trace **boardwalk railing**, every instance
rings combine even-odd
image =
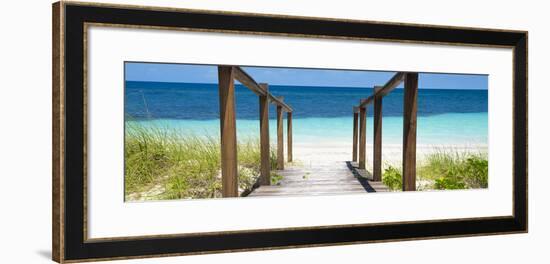
[[[382,98],[394,90],[401,82],[404,82],[403,134],[403,169],[402,173],[403,191],[416,191],[416,153],[417,115],[418,75],[418,73],[408,72],[398,72],[383,86],[375,86],[373,95],[365,99],[361,99],[358,106],[353,107],[353,156],[352,160],[356,162],[359,155],[358,167],[363,170],[366,169],[366,108],[368,104],[373,103],[374,107],[373,158],[373,180],[378,182],[382,180],[382,120]]]
[[[220,108],[221,162],[222,186],[222,193],[223,197],[238,197],[238,178],[237,145],[236,119],[235,108],[235,91],[234,80],[238,81],[253,92],[259,97],[260,113],[260,153],[261,158],[260,181],[260,185],[270,185],[271,181],[270,174],[270,152],[269,129],[269,103],[274,103],[277,107],[277,169],[284,169],[283,116],[283,111],[287,112],[287,152],[288,161],[292,162],[292,108],[283,102],[283,97],[276,97],[269,92],[268,84],[263,83],[259,84],[243,70],[239,67],[235,66],[218,66],[218,77]]]

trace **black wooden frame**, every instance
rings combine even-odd
[[[58,195],[62,198],[62,208],[57,208],[54,202],[54,211],[63,212],[59,221],[54,221],[54,230],[62,230],[60,239],[63,243],[54,243],[54,251],[62,252],[57,260],[61,262],[95,259],[111,259],[264,249],[375,242],[393,240],[401,240],[527,232],[527,31],[518,31],[466,28],[323,19],[205,11],[168,9],[74,3],[55,3],[54,8],[61,8],[53,15],[63,14],[61,23],[64,36],[64,60],[58,69],[64,77],[64,115],[59,118],[65,123],[64,136],[60,138],[64,143],[64,154],[60,158],[64,160],[64,175],[59,175],[64,184]],[[143,237],[115,240],[86,241],[84,235],[85,213],[84,144],[84,80],[85,76],[84,59],[84,23],[98,23],[191,29],[214,31],[228,31],[240,33],[296,35],[310,37],[362,39],[403,42],[438,43],[458,45],[513,47],[513,142],[513,216],[499,216],[483,218],[445,220],[313,228],[265,230],[254,232],[232,232],[203,235]],[[59,145],[54,145],[54,151],[59,149]]]

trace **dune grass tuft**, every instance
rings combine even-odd
[[[426,190],[433,189],[440,190],[463,189],[475,189],[488,187],[488,157],[486,153],[475,153],[454,151],[441,149],[431,154],[427,155],[423,161],[417,169],[417,185],[418,189]],[[401,168],[394,166],[388,166],[383,173],[383,181],[391,190],[401,190],[402,186],[402,179]]]
[[[151,126],[144,126],[134,122],[126,123],[125,142],[125,195],[127,200],[154,200],[200,198],[212,198],[221,197],[220,144],[218,137],[206,136],[196,136],[182,133],[178,130]],[[238,157],[239,187],[240,191],[249,190],[253,186],[260,174],[260,153],[259,140],[255,138],[250,138],[238,143]],[[272,151],[271,163],[273,168],[276,160]],[[157,192],[150,192],[154,188]]]

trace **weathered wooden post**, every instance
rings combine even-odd
[[[266,91],[266,94],[262,96],[262,95],[259,96],[260,118],[260,161],[261,165],[260,170],[260,185],[270,185],[271,181],[270,174],[271,167],[270,160],[270,153],[269,130],[269,111],[268,88],[268,84],[263,83],[258,85]]]
[[[380,96],[375,96],[374,103],[374,110],[373,143],[373,181],[382,181],[382,96],[378,95]],[[374,93],[380,90],[383,86],[374,86]]]
[[[366,169],[366,106],[362,107],[360,107],[359,112],[359,119],[360,127],[359,131],[360,135],[359,146],[359,169]],[[360,99],[360,104],[366,101],[366,99]]]
[[[283,132],[283,110],[281,105],[277,105],[277,169],[279,170],[283,170],[284,168],[284,153]],[[283,97],[277,97],[282,101],[283,101]]]
[[[359,116],[358,110],[359,112],[358,107],[353,107],[353,142],[352,161],[357,162],[357,153],[358,135],[358,114]]]
[[[403,191],[416,191],[416,145],[417,123],[417,106],[418,84],[418,73],[406,73],[404,83],[404,96],[403,140]]]
[[[292,112],[287,112],[287,160],[288,162],[292,162],[293,159],[292,150]]]
[[[220,124],[221,146],[221,163],[222,185],[222,193],[223,197],[238,197],[238,191],[237,147],[236,128],[235,101],[234,74],[234,68],[230,66],[218,66],[218,73],[220,108]]]

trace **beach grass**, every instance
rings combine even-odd
[[[488,157],[486,153],[482,152],[462,152],[449,149],[439,149],[433,153],[426,155],[417,169],[417,190],[442,190],[465,189],[476,189],[488,187]],[[397,166],[388,165],[384,171],[382,178],[384,183],[392,190],[402,190],[402,169]]]
[[[126,200],[156,200],[202,198],[221,198],[220,143],[217,137],[203,135],[199,136],[179,133],[178,130],[152,126],[143,126],[136,123],[127,123],[125,135],[125,194]],[[240,192],[251,189],[256,182],[260,174],[260,150],[258,138],[248,138],[239,142],[237,150],[238,154],[238,160],[239,188]],[[270,159],[272,168],[275,168],[276,160],[274,151],[272,151]]]

